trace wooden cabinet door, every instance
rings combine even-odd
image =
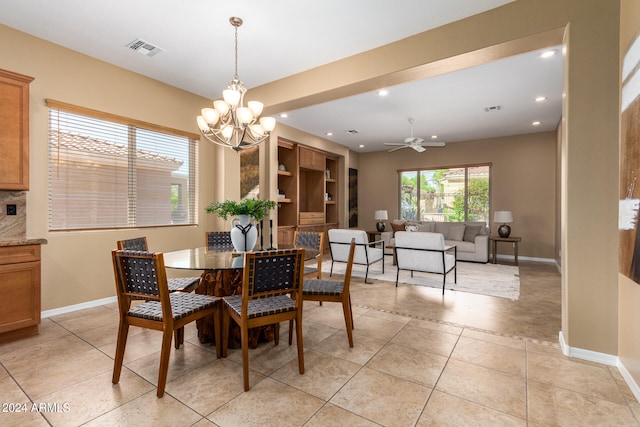
[[[2,297],[0,301],[0,334],[17,330],[30,327],[36,327],[40,322],[40,261],[0,265],[0,293]],[[0,335],[0,342],[4,341],[2,335]]]
[[[4,70],[0,70],[0,122],[3,126],[0,126],[0,190],[28,190],[29,186],[29,84],[33,78]]]
[[[277,247],[281,248],[293,247],[293,241],[294,227],[278,227],[278,238]]]
[[[314,150],[301,147],[299,149],[299,167],[302,168],[323,171],[325,170],[325,154],[321,152]]]

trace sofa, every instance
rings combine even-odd
[[[461,222],[408,221],[400,220],[394,220],[390,222],[391,230],[385,231],[381,233],[381,238],[385,243],[385,254],[393,254],[393,249],[386,246],[395,245],[394,234],[397,231],[413,231],[437,233],[442,234],[447,245],[456,245],[457,249],[457,260],[477,262],[485,263],[489,261],[489,237],[490,231],[484,222],[475,222],[471,221]]]

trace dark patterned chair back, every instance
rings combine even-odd
[[[113,262],[117,285],[119,293],[128,298],[133,299],[138,299],[143,298],[147,300],[156,299],[160,299],[163,293],[168,294],[163,258],[161,253],[152,253],[144,251],[130,250],[112,250]],[[164,293],[159,289],[164,280]]]
[[[213,250],[232,250],[233,246],[230,235],[230,231],[214,231],[206,233],[207,245],[208,249]]]
[[[117,241],[117,245],[118,249],[123,249],[139,251],[148,251],[148,247],[146,237],[140,237],[136,238]]]
[[[304,249],[285,249],[283,250],[245,253],[243,297],[250,299],[274,296],[286,294],[297,294],[302,284],[302,271],[304,259]]]
[[[296,231],[294,245],[297,248],[303,248],[306,250],[305,257],[306,259],[310,259],[314,258],[317,254],[321,252],[322,237],[323,233],[321,232],[304,232]]]

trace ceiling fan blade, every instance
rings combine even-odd
[[[447,144],[444,142],[425,142],[419,145],[426,147],[443,147]]]
[[[420,145],[410,145],[410,147],[414,149],[416,151],[420,153],[421,153],[427,150]]]
[[[384,145],[391,146],[404,146],[407,144],[403,143],[384,143]]]
[[[423,142],[424,140],[423,138],[415,137],[409,137],[405,139],[404,142],[408,144],[419,144]]]
[[[392,152],[409,147],[410,147],[410,145],[402,144],[400,144],[402,145],[396,148],[394,148],[390,150],[388,150],[388,152]]]

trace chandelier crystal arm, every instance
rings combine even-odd
[[[252,147],[268,139],[276,124],[275,118],[269,117],[260,117],[264,106],[260,101],[250,101],[244,107],[244,97],[246,90],[243,83],[238,76],[238,29],[243,23],[242,18],[232,17],[228,20],[235,29],[235,60],[234,79],[228,82],[228,87],[223,93],[223,98],[213,101],[213,108],[205,108],[201,110],[201,115],[197,117],[197,123],[202,135],[209,141],[221,146],[233,149],[237,151]]]

